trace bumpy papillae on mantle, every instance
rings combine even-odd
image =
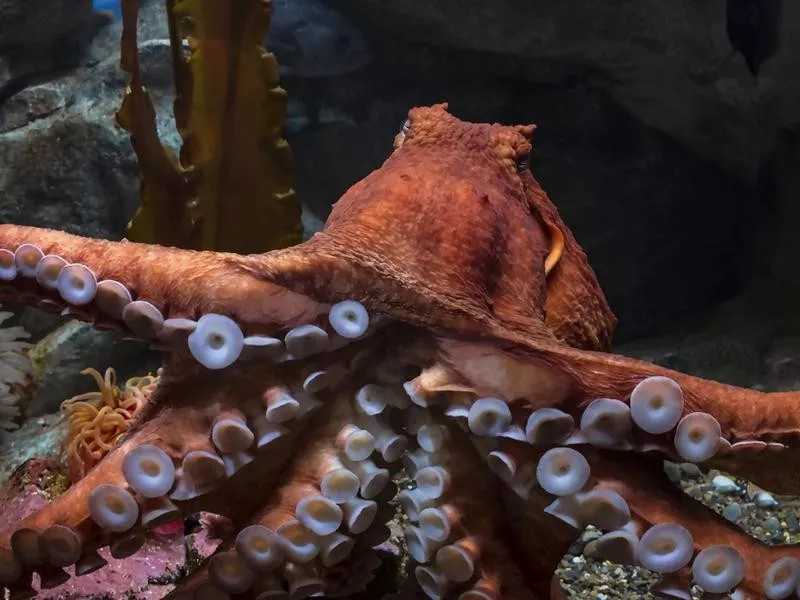
[[[800,393],[765,394],[692,377],[607,352],[615,322],[586,257],[527,167],[532,127],[461,123],[441,106],[413,109],[386,164],[350,189],[335,206],[325,229],[303,245],[262,255],[245,256],[88,239],[59,232],[12,225],[0,226],[0,297],[85,319],[163,348],[165,365],[157,388],[120,445],[65,494],[0,537],[0,581],[16,599],[35,595],[33,584],[46,588],[104,567],[99,547],[118,557],[135,554],[152,528],[198,510],[231,517],[238,533],[171,595],[181,599],[345,597],[365,589],[379,563],[372,549],[388,537],[389,501],[395,495],[409,518],[404,534],[418,584],[427,597],[466,600],[562,598],[554,569],[580,528],[591,523],[605,532],[596,544],[601,556],[620,563],[637,563],[662,574],[660,593],[685,599],[693,582],[710,596],[783,599],[794,595],[800,575],[800,549],[765,546],[710,513],[665,480],[663,458],[717,466],[779,493],[798,493],[795,464],[800,426]],[[403,466],[417,487],[397,492],[390,478]]]

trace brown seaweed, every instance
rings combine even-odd
[[[117,120],[128,131],[140,165],[141,205],[125,232],[129,240],[198,249],[210,249],[246,253],[254,253],[297,244],[301,239],[300,205],[292,186],[293,156],[282,132],[286,110],[286,94],[279,84],[277,60],[262,45],[272,11],[269,0],[181,0],[166,0],[176,89],[174,118],[183,142],[179,158],[162,144],[158,136],[153,105],[142,82],[138,58],[136,24],[138,13],[138,0],[123,0],[122,67],[131,77]]]

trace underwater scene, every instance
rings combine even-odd
[[[800,107],[800,3],[786,0],[503,0],[0,0],[0,600],[299,600],[305,598],[368,600],[779,600],[800,597]]]

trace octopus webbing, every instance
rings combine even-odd
[[[0,581],[16,599],[34,597],[33,574],[44,589],[104,567],[99,547],[120,558],[137,552],[153,527],[202,510],[231,518],[237,534],[170,595],[180,599],[346,597],[365,589],[380,562],[372,549],[386,539],[395,496],[408,518],[403,526],[414,577],[424,597],[469,600],[564,598],[555,567],[580,530],[590,523],[603,531],[596,549],[607,560],[644,566],[660,574],[659,593],[684,599],[695,584],[709,597],[736,592],[738,598],[789,598],[800,579],[800,549],[764,545],[712,513],[671,484],[663,473],[663,459],[718,467],[780,494],[800,492],[795,456],[800,445],[800,393],[765,393],[704,380],[609,352],[615,319],[581,248],[530,171],[532,126],[463,123],[441,105],[412,109],[386,163],[349,189],[335,205],[323,231],[297,247],[250,256],[91,239],[31,227],[0,225],[0,298],[67,314],[154,344],[163,350],[163,369],[157,388],[117,447],[62,496],[0,536]],[[416,485],[398,492],[391,478],[403,468]]]

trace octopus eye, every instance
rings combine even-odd
[[[518,157],[516,163],[517,171],[521,172],[529,169],[530,154],[525,154]]]
[[[408,134],[409,133],[411,124],[410,119],[406,119],[403,123],[400,132],[404,135]]]

